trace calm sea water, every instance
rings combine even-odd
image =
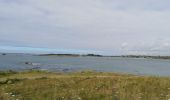
[[[2,55],[0,55],[0,70],[26,70],[34,68],[37,68],[42,70],[59,71],[66,71],[85,70],[91,70],[109,72],[119,72],[133,74],[143,75],[170,76],[170,60],[149,59],[140,58],[136,59],[137,58],[132,58],[104,57],[69,57],[49,56],[38,56],[19,54],[8,54],[4,56]],[[25,62],[32,62],[32,64],[25,64]]]

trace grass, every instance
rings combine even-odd
[[[13,72],[9,71],[11,72],[0,72],[0,100],[170,100],[170,78],[164,77],[156,77],[140,76],[121,74],[106,73],[98,72],[93,72],[89,71],[69,73],[57,73],[37,71],[19,72]]]

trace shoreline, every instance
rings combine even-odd
[[[82,70],[84,69],[78,70],[79,69],[75,70],[71,70],[67,71],[61,70],[51,70],[37,69],[33,69],[35,68],[31,69],[17,70],[0,70],[0,74],[3,73],[23,73],[27,72],[25,73],[30,72],[43,72],[55,74],[55,73],[59,73],[64,75],[69,74],[80,73],[78,74],[83,73],[87,73],[85,72],[91,73],[100,74],[104,75],[102,74],[106,74],[113,75],[111,74],[116,75],[129,75],[133,76],[146,77],[155,77],[170,78],[170,76],[168,75],[161,75],[157,74],[159,75],[151,74],[146,74],[136,73],[138,72],[134,73],[123,72],[113,71],[107,71],[93,70]]]

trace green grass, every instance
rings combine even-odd
[[[57,73],[37,71],[31,71],[27,72],[20,72],[16,73],[12,72],[0,72],[0,100],[170,100],[170,78],[162,77],[154,77],[140,76],[121,74],[105,73],[86,71],[82,72],[66,73]]]

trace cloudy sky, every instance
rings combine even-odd
[[[62,53],[60,52],[71,53],[73,52],[78,53],[83,53],[87,52],[116,55],[123,54],[149,54],[170,55],[170,0],[0,0],[0,52],[39,52]]]

